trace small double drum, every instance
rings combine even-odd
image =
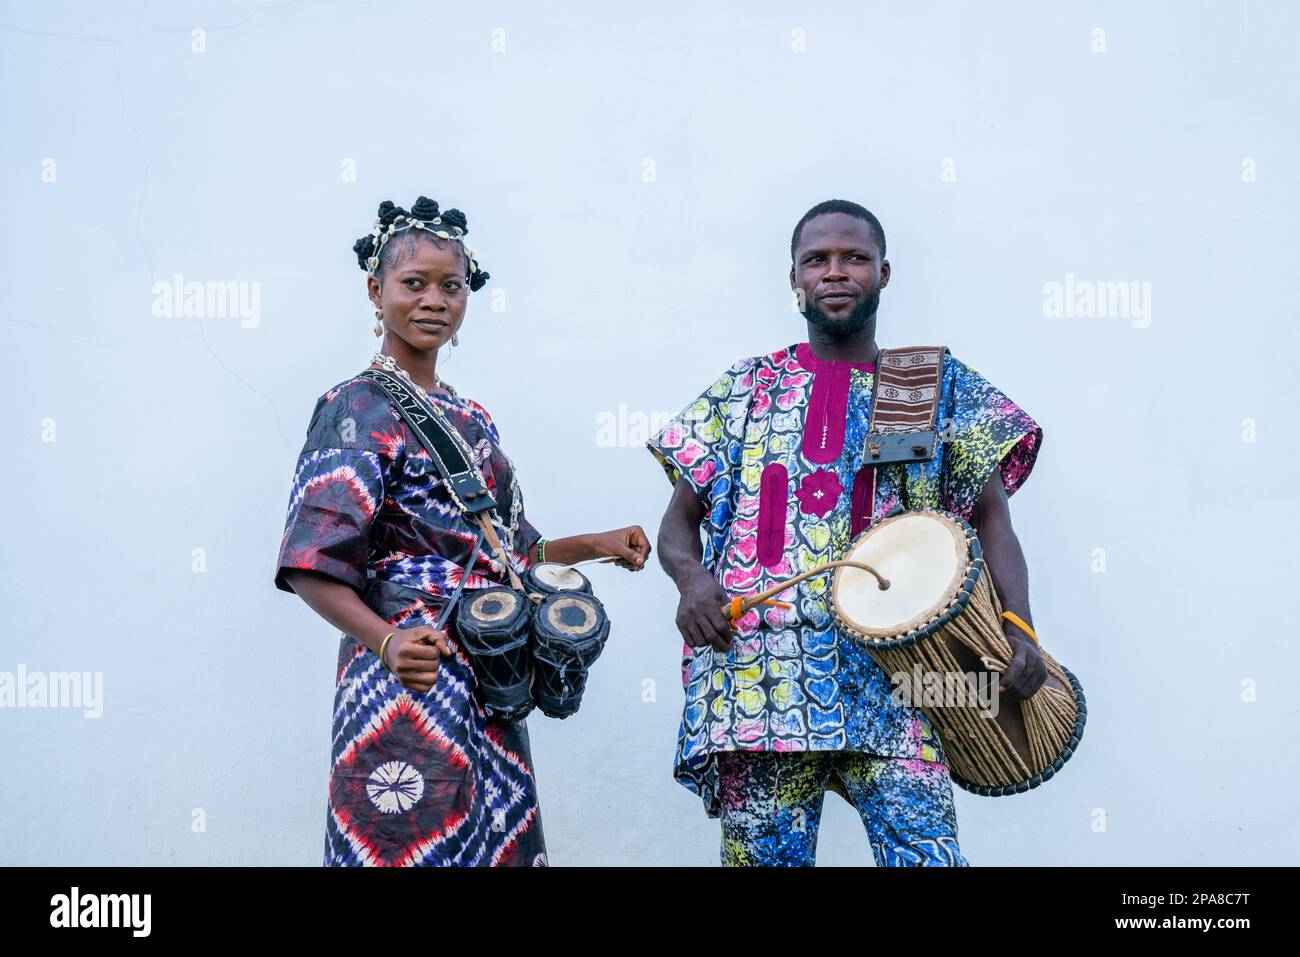
[[[457,615],[457,633],[473,660],[488,717],[505,721],[521,721],[537,705],[547,717],[566,718],[579,709],[590,665],[601,655],[611,625],[602,604],[594,597],[589,580],[576,569],[557,563],[546,562],[531,566],[524,579],[526,594],[504,585],[471,591],[461,602]]]
[[[1036,693],[1023,701],[991,688],[963,700],[944,700],[944,695],[918,695],[918,676],[960,676],[974,691],[974,676],[982,672],[995,678],[1010,664],[1011,650],[1002,630],[1002,610],[986,570],[979,541],[970,525],[949,512],[915,509],[880,520],[859,536],[835,571],[830,596],[836,619],[897,684],[911,680],[908,693],[936,728],[953,780],[966,790],[990,797],[1024,792],[1052,778],[1079,746],[1087,714],[1083,690],[1077,678],[1040,647],[1049,677]],[[871,567],[889,583],[886,587],[855,562]]]

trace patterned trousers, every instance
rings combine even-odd
[[[862,818],[877,866],[969,866],[959,849],[951,780],[945,764],[915,759],[890,758],[849,751],[782,752],[733,752],[719,754],[722,813],[721,859],[724,866],[813,866],[823,801],[832,773],[837,775],[849,800]]]

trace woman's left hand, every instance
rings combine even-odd
[[[594,553],[592,557],[597,558],[611,557],[615,559],[614,564],[632,571],[637,571],[644,567],[645,561],[652,551],[646,534],[640,526],[635,525],[624,528],[600,533],[593,533],[590,537]]]

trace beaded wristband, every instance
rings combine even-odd
[[[537,544],[537,548],[538,562],[539,564],[545,561],[544,556],[544,546],[546,541],[544,538],[540,538]]]

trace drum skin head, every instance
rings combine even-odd
[[[507,622],[517,615],[521,599],[512,589],[501,587],[492,587],[475,594],[467,604],[468,615],[475,621],[484,624],[502,622]]]
[[[583,638],[595,632],[599,626],[599,620],[593,603],[582,594],[554,596],[545,602],[542,613],[546,616],[547,626],[556,634],[574,638]]]
[[[542,562],[534,565],[531,570],[539,582],[556,590],[566,590],[579,591],[584,590],[587,585],[587,580],[580,572],[568,566],[555,562]]]
[[[971,564],[969,544],[961,527],[942,513],[928,510],[901,513],[869,527],[853,544],[843,558],[872,566],[891,584],[883,592],[872,574],[853,567],[836,568],[830,596],[835,613],[846,628],[866,639],[891,639],[905,634],[935,617],[957,597]]]

